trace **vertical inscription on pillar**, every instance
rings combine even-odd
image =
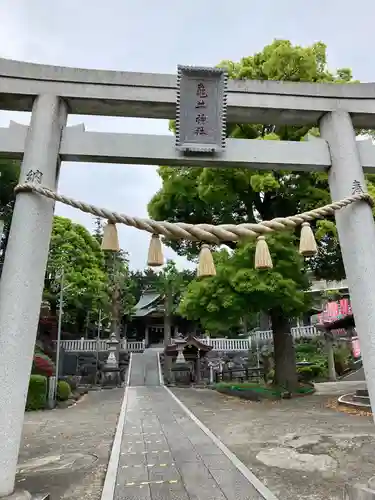
[[[225,70],[218,68],[206,68],[182,66],[178,66],[178,81],[176,115],[176,148],[185,154],[198,153],[215,154],[223,151],[226,143],[226,98],[227,76]]]
[[[364,192],[361,184],[358,180],[354,180],[352,186],[352,194],[359,194]]]
[[[43,177],[43,173],[41,171],[37,170],[33,171],[35,170],[30,169],[27,173],[26,176],[26,182],[30,183],[41,184],[42,182]]]

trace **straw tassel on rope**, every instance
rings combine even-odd
[[[311,257],[317,254],[317,246],[315,238],[311,227],[308,222],[304,222],[301,229],[300,240],[299,252],[302,256],[307,257]]]
[[[197,277],[205,277],[216,276],[216,270],[212,254],[209,245],[203,244],[199,255],[199,259],[197,271]]]
[[[164,265],[164,259],[162,245],[159,234],[153,234],[151,238],[149,247],[147,265],[151,267],[158,267]]]
[[[338,210],[360,201],[365,201],[373,207],[374,203],[369,193],[357,192],[347,197],[324,206],[302,213],[286,217],[278,217],[269,221],[265,221],[258,223],[212,225],[208,224],[192,224],[181,222],[173,223],[166,221],[158,221],[129,216],[83,202],[58,193],[48,188],[32,183],[24,183],[16,186],[15,194],[32,192],[91,214],[109,220],[103,231],[102,249],[116,252],[120,250],[116,226],[116,222],[154,234],[152,246],[160,245],[157,258],[149,259],[155,265],[162,265],[161,250],[161,243],[157,235],[160,234],[170,239],[185,239],[191,241],[209,241],[216,244],[232,241],[237,242],[244,238],[257,238],[257,242],[255,254],[255,268],[260,269],[271,269],[273,265],[268,246],[263,234],[286,229],[293,229],[302,224],[300,246],[299,252],[306,257],[311,257],[317,253],[317,247],[314,236],[308,221],[316,219],[324,219],[334,214]],[[198,267],[198,276],[214,276],[216,272],[212,256],[208,246],[203,244]]]
[[[267,243],[264,236],[259,236],[257,239],[255,254],[255,269],[272,269],[273,265],[271,257]]]
[[[33,192],[58,202],[62,203],[98,217],[110,220],[112,224],[116,222],[152,233],[161,234],[170,239],[184,239],[192,241],[211,241],[216,244],[229,241],[238,241],[243,238],[254,238],[265,233],[287,229],[293,229],[302,223],[316,219],[323,219],[334,214],[338,210],[358,201],[365,201],[373,206],[373,201],[369,193],[356,193],[343,199],[310,211],[287,217],[278,217],[272,220],[258,223],[213,225],[207,224],[190,224],[181,222],[173,223],[165,221],[159,221],[129,216],[83,202],[66,196],[34,183],[24,183],[16,186],[15,193]]]
[[[103,232],[103,236],[101,245],[101,249],[103,250],[117,252],[120,250],[118,235],[116,224],[112,221],[108,219],[108,222],[104,228]]]

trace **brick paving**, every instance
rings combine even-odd
[[[152,353],[133,356],[132,370],[128,392],[128,397],[114,499],[121,500],[257,500],[264,499],[221,450],[190,417],[172,397],[166,389],[158,384],[156,354]]]

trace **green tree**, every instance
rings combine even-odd
[[[120,337],[120,332],[122,321],[130,315],[136,302],[136,291],[129,268],[128,254],[121,250],[118,252],[104,252],[105,262],[105,268],[109,281],[109,286],[111,309],[110,315],[111,317],[111,332],[115,332],[118,338]]]
[[[137,300],[136,294],[137,290],[129,268],[129,260],[128,253],[120,249],[118,252],[107,251],[103,251],[104,264],[104,268],[108,281],[108,286],[110,309],[111,327],[111,331],[116,333],[119,338],[120,330],[122,319],[130,314]],[[95,217],[94,224],[93,238],[97,241],[100,246],[103,238],[103,220],[99,217]]]
[[[98,217],[95,217],[94,220],[94,225],[93,236],[100,245],[102,245],[101,244],[103,237],[103,222],[102,218]]]
[[[133,289],[136,301],[138,301],[142,295],[146,290],[155,290],[158,286],[158,273],[152,268],[147,268],[142,271],[137,270],[130,273],[130,278],[133,284]]]
[[[234,329],[238,329],[241,319],[249,313],[250,309],[246,299],[245,295],[236,291],[231,282],[233,269],[231,265],[232,259],[227,250],[223,249],[213,254],[217,273],[215,277],[202,279],[194,279],[190,282],[182,296],[177,312],[188,319],[197,322],[208,334],[216,336],[227,335],[230,330]]]
[[[275,384],[291,389],[297,385],[293,340],[290,330],[289,318],[293,318],[306,311],[310,304],[309,294],[304,293],[309,283],[303,260],[297,251],[295,237],[289,233],[281,233],[267,239],[274,264],[274,268],[268,271],[256,270],[253,265],[256,245],[254,241],[239,245],[230,256],[224,249],[215,256],[217,276],[203,280],[196,280],[189,285],[180,305],[180,313],[190,319],[198,319],[210,329],[215,328],[221,329],[240,322],[244,317],[248,317],[260,310],[264,310],[264,305],[268,303],[273,327],[275,366]]]
[[[14,189],[18,182],[20,166],[19,162],[5,159],[0,159],[0,217],[4,222],[4,227],[2,236],[0,239],[0,272],[1,274],[2,265],[9,234],[10,225],[15,201]]]
[[[64,322],[68,322],[76,328],[77,332],[82,333],[86,324],[88,311],[92,311],[95,316],[99,308],[106,307],[108,302],[107,295],[107,277],[105,273],[104,259],[98,243],[84,227],[64,217],[56,216],[53,225],[45,283],[44,298],[50,301],[52,310],[56,310],[62,269],[64,269],[65,290],[64,295]]]
[[[163,296],[164,302],[164,346],[169,345],[171,339],[172,321],[173,316],[177,309],[184,289],[193,278],[193,273],[187,270],[181,271],[178,270],[174,261],[168,260],[165,265],[159,273],[157,273],[157,277],[153,284],[153,288]],[[165,378],[168,383],[170,380],[170,358],[166,357],[165,360]]]
[[[163,219],[174,222],[181,221],[192,223],[234,223],[257,222],[304,211],[329,202],[329,193],[326,173],[316,173],[276,171],[263,172],[242,169],[186,168],[159,167],[159,174],[162,180],[162,187],[149,204],[149,214],[156,219]],[[286,40],[276,40],[261,51],[252,56],[244,57],[240,62],[224,61],[219,65],[227,69],[230,78],[303,82],[328,82],[337,84],[351,81],[351,70],[344,68],[332,73],[327,69],[326,46],[320,42],[307,47],[296,46]],[[303,141],[308,132],[318,135],[315,123],[304,127],[267,125],[229,124],[227,132],[230,137],[246,139]],[[324,274],[337,279],[342,278],[343,270],[340,251],[337,240],[323,237],[320,243],[320,252],[318,257],[310,263],[317,276]],[[260,308],[269,313],[275,335],[275,351],[286,350],[278,359],[292,360],[295,356],[286,351],[294,347],[283,340],[287,332],[287,318],[281,315],[280,307],[273,308],[273,300],[259,304]],[[167,242],[180,254],[193,258],[197,255],[198,245],[194,242]],[[292,373],[293,368],[288,368],[287,373]]]

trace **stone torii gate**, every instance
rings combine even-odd
[[[351,196],[353,188],[366,190],[364,172],[375,172],[375,148],[370,141],[356,141],[354,128],[375,128],[375,84],[353,84],[345,85],[243,81],[228,82],[227,103],[227,122],[302,125],[320,124],[321,138],[303,142],[243,140],[228,139],[225,150],[216,155],[197,154],[186,155],[176,147],[174,137],[86,132],[83,126],[66,127],[68,114],[173,119],[176,112],[176,76],[76,69],[39,65],[1,59],[0,64],[0,110],[32,111],[30,127],[14,124],[0,130],[0,154],[7,158],[23,159],[19,183],[35,182],[56,192],[61,161],[79,161],[150,165],[235,167],[303,171],[328,171],[332,201]],[[54,211],[54,201],[22,191],[17,196],[0,286],[0,497],[5,497],[13,492],[28,384],[40,307]],[[357,329],[359,334],[370,398],[375,408],[375,338],[373,331],[375,320],[375,230],[371,208],[367,202],[356,202],[336,213],[336,220]]]

